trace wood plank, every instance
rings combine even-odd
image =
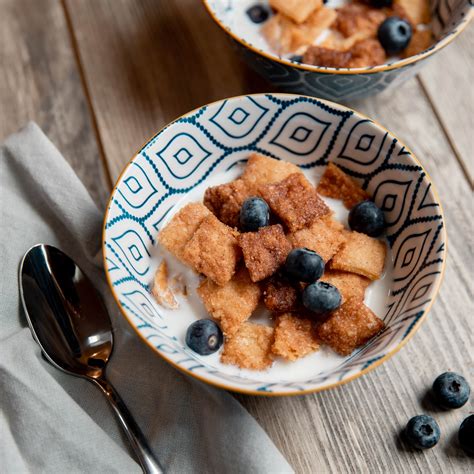
[[[472,310],[471,271],[472,258],[467,247],[470,192],[462,171],[418,81],[412,80],[400,88],[356,105],[361,111],[378,120],[399,136],[418,155],[439,188],[451,236],[445,281],[439,297],[427,321],[410,343],[397,355],[375,371],[345,386],[324,393],[292,398],[272,399],[235,395],[261,424],[298,473],[337,472],[468,472],[466,460],[451,439],[463,417],[473,406],[454,412],[438,412],[422,398],[437,374],[449,369],[466,373],[470,362],[471,334],[466,330]],[[268,86],[241,64],[198,3],[191,0],[170,2],[120,0],[114,1],[66,1],[70,13],[108,162],[115,178],[141,142],[170,120],[192,108],[222,97],[248,92],[268,90]],[[443,438],[439,446],[426,453],[410,452],[399,439],[399,432],[410,417],[421,412],[435,413],[443,431]],[[446,175],[451,178],[446,186]]]
[[[236,55],[220,30],[211,20],[200,2],[189,0],[159,2],[152,0],[138,2],[131,0],[67,0],[66,4],[73,24],[95,110],[106,155],[113,178],[117,178],[120,172],[142,143],[173,119],[201,105],[223,98],[247,92],[265,91],[270,89],[266,82],[245,66]]]
[[[469,26],[454,42],[432,58],[429,63],[421,72],[419,76],[421,83],[431,102],[442,126],[457,157],[461,162],[465,173],[471,181],[474,162],[474,141],[472,133],[474,129],[474,89],[471,81],[474,76],[474,25],[472,21]]]
[[[92,129],[91,120],[86,99],[84,95],[71,44],[63,9],[57,0],[0,0],[0,62],[2,70],[2,77],[0,81],[0,141],[17,130],[29,120],[34,120],[55,144],[75,170],[99,206],[104,206],[109,191],[107,182]]]

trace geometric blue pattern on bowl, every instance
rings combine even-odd
[[[127,166],[118,181],[110,199],[105,220],[103,239],[104,262],[108,279],[115,297],[123,313],[140,336],[170,363],[182,370],[210,383],[232,390],[263,394],[287,394],[321,390],[354,378],[374,367],[398,350],[416,330],[429,309],[440,285],[446,250],[446,237],[441,207],[430,178],[410,151],[393,135],[367,118],[343,106],[309,97],[283,94],[259,94],[228,99],[205,106],[180,118],[163,129],[144,146]],[[385,330],[366,345],[341,361],[338,367],[305,377],[298,381],[278,380],[263,383],[258,376],[242,376],[226,372],[226,365],[212,366],[188,349],[170,328],[166,318],[149,293],[153,270],[150,263],[157,232],[175,205],[197,186],[216,174],[232,168],[243,161],[253,151],[292,162],[304,169],[323,169],[329,161],[335,162],[373,196],[376,203],[384,210],[388,225],[387,236],[394,264],[393,277],[383,316],[386,326]]]
[[[380,66],[357,68],[332,68],[296,63],[273,52],[257,32],[261,25],[252,23],[245,12],[249,5],[258,1],[226,0],[202,0],[214,21],[223,29],[245,61],[255,70],[275,85],[285,91],[319,97],[339,102],[369,96],[397,86],[417,73],[429,57],[450,43],[468,24],[473,15],[472,0],[432,0],[432,29],[437,42],[424,51],[407,59],[396,60]],[[262,1],[258,3],[269,3]]]

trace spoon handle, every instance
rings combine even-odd
[[[150,449],[142,432],[123,401],[113,386],[104,378],[92,379],[100,388],[110,403],[119,419],[126,434],[143,470],[147,474],[163,474],[164,470],[154,456]]]

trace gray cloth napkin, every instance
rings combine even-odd
[[[293,471],[258,424],[235,399],[228,394],[189,378],[169,366],[141,342],[119,313],[110,297],[101,266],[100,249],[102,216],[79,180],[54,146],[33,122],[18,133],[8,138],[0,150],[1,227],[0,242],[2,268],[0,274],[1,289],[0,314],[0,471],[8,473],[80,473],[140,472],[109,406],[100,391],[87,381],[61,373],[42,359],[39,348],[32,338],[19,305],[17,270],[21,257],[28,248],[39,242],[56,245],[74,258],[93,281],[106,300],[115,330],[115,348],[108,370],[108,376],[123,398],[168,473],[277,473]]]

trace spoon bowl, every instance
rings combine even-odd
[[[21,262],[19,275],[20,296],[31,332],[41,348],[46,359],[59,369],[69,374],[87,379],[100,388],[110,403],[116,414],[145,473],[158,474],[164,472],[147,444],[143,434],[115,389],[105,377],[105,370],[113,349],[113,333],[112,324],[103,301],[91,282],[71,258],[53,246],[38,244],[27,251]]]
[[[103,301],[90,281],[76,264],[60,250],[46,245],[37,245],[28,251],[21,264],[21,294],[29,325],[48,360],[58,368],[72,375],[95,378],[101,377],[112,352],[113,344],[112,324]]]

